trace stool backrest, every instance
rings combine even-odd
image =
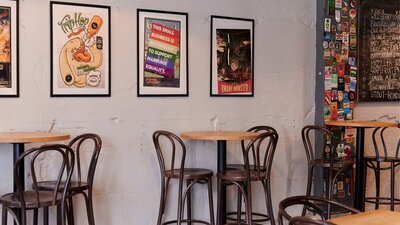
[[[261,179],[264,172],[266,173],[266,178],[269,179],[271,172],[272,163],[276,148],[278,139],[278,135],[275,131],[271,131],[262,133],[254,140],[253,140],[246,146],[245,151],[244,164],[247,171],[247,176],[250,180],[250,167],[253,166],[252,170],[256,172],[257,179]]]
[[[390,156],[395,157],[399,157],[400,143],[400,137],[399,133],[400,131],[400,127],[395,128],[395,127],[391,128],[385,127],[377,127],[379,128],[375,128],[372,134],[373,145],[374,145],[375,156],[379,157],[380,156],[386,157]],[[388,151],[387,144],[387,140],[390,135],[392,135],[395,139],[395,147],[392,155],[392,151]]]
[[[245,130],[248,132],[257,132],[261,133],[268,132],[273,132],[277,133],[275,129],[273,127],[267,126],[255,126]],[[248,141],[244,140],[241,141],[241,145],[243,157],[244,160],[245,155],[246,143],[248,143]],[[256,161],[256,151],[255,153],[254,148],[252,148],[251,155],[252,153],[252,158],[253,162]]]
[[[326,150],[325,148],[329,149],[329,154],[333,160],[333,158],[334,152],[333,154],[335,144],[337,141],[337,139],[332,132],[323,127],[315,125],[310,125],[303,127],[301,132],[302,136],[302,139],[307,158],[307,160],[310,167],[313,163],[315,159],[315,155],[314,140],[318,138],[323,140],[324,145],[324,151]],[[315,135],[315,139],[312,138],[312,135]]]
[[[83,152],[91,151],[91,157],[86,175],[87,177],[87,184],[93,185],[93,181],[100,151],[102,147],[102,141],[100,137],[96,134],[91,133],[87,133],[78,136],[71,140],[68,145],[73,149],[75,153],[76,165],[76,169],[75,170],[77,175],[77,179],[80,183],[82,180],[82,163],[81,161]]]
[[[182,169],[179,171],[183,172],[184,164],[185,166],[186,149],[185,145],[181,139],[176,135],[168,131],[158,130],[153,133],[153,141],[156,151],[159,163],[159,165],[162,177],[164,177],[167,170],[171,170],[173,172],[174,169]],[[183,173],[178,176],[183,176]]]
[[[51,201],[54,206],[61,199],[63,203],[65,201],[67,190],[72,175],[74,164],[74,152],[68,145],[53,144],[51,145],[44,145],[40,147],[30,149],[22,153],[14,165],[14,180],[16,183],[18,197],[21,204],[22,219],[21,224],[26,224],[26,214],[27,206],[26,206],[24,185],[20,181],[20,176],[24,176],[18,173],[19,169],[23,164],[26,159],[30,158],[30,162],[28,166],[27,171],[30,175],[33,190],[29,192],[32,196],[35,206],[41,207],[42,202],[47,195],[43,197],[41,192],[38,187],[37,183],[50,178],[43,178],[42,174],[48,173],[52,173],[57,176],[55,188],[51,191],[47,191],[47,193],[51,194]],[[61,203],[62,210],[65,204]],[[51,168],[48,170],[43,170],[43,168]],[[54,181],[54,178],[50,179]]]

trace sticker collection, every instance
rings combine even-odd
[[[324,120],[352,120],[356,97],[357,73],[357,0],[326,0],[326,4],[327,8],[324,20],[324,38],[323,42],[324,70]],[[332,132],[338,137],[341,137],[341,142],[335,146],[334,152],[336,160],[350,160],[354,153],[353,145],[355,134],[355,129],[347,127],[343,128],[337,127],[331,127]],[[343,171],[337,175],[336,183],[334,184],[333,195],[336,199],[341,199],[341,202],[351,202],[351,170],[347,171]],[[325,149],[324,157],[327,158],[333,157],[328,154],[330,149]],[[324,179],[327,179],[328,175],[324,170]],[[323,191],[326,195],[326,186]]]
[[[357,77],[357,9],[357,0],[327,0],[327,9],[326,16],[324,20],[324,39],[323,43],[324,53],[324,61],[325,69],[324,74],[325,78],[324,105],[324,120],[353,120],[353,110],[355,105]]]

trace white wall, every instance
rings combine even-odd
[[[158,209],[159,191],[159,170],[151,139],[152,132],[157,129],[166,129],[177,133],[194,130],[212,130],[210,119],[216,116],[225,124],[223,130],[244,130],[255,125],[271,125],[278,130],[280,138],[273,168],[272,188],[275,213],[277,212],[277,203],[286,196],[305,193],[306,162],[300,135],[301,127],[314,122],[315,60],[315,1],[305,0],[254,0],[250,1],[230,0],[173,0],[165,1],[143,0],[86,0],[85,3],[110,5],[112,9],[112,98],[50,98],[50,59],[49,0],[20,0],[20,99],[0,99],[0,131],[11,131],[49,130],[52,121],[56,120],[54,131],[68,132],[73,136],[86,132],[96,132],[103,138],[104,146],[99,161],[95,180],[94,195],[96,221],[98,225],[155,224]],[[136,98],[136,51],[136,8],[189,12],[189,97],[179,98]],[[220,15],[255,19],[255,96],[251,98],[209,98],[210,15]],[[189,165],[216,169],[216,142],[187,141],[189,152]],[[11,171],[12,145],[0,144],[0,161],[0,194],[11,190]],[[200,189],[197,214],[206,218],[208,209],[202,199],[206,196],[204,189]],[[229,143],[229,161],[239,158],[237,143]],[[78,224],[85,224],[86,220],[83,205],[78,204]]]

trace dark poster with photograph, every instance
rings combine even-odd
[[[251,29],[216,29],[217,58],[218,92],[220,94],[247,93],[251,93],[253,88],[252,85],[252,57]]]

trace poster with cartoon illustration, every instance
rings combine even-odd
[[[0,0],[0,96],[5,97],[19,97],[18,80],[18,40],[17,42],[18,34],[17,23],[18,5],[17,1],[10,1],[8,0],[4,1]]]
[[[103,6],[69,3],[51,2],[51,50],[52,55],[51,96],[110,96],[110,14],[110,6]]]
[[[229,17],[211,16],[211,91],[210,96],[254,96],[254,76],[253,60],[254,52],[254,40],[253,36],[254,28],[254,20],[250,19],[233,18]]]
[[[183,13],[159,11],[138,9],[138,88],[138,96],[162,96],[166,95],[173,96],[188,96],[187,75],[187,14]]]

